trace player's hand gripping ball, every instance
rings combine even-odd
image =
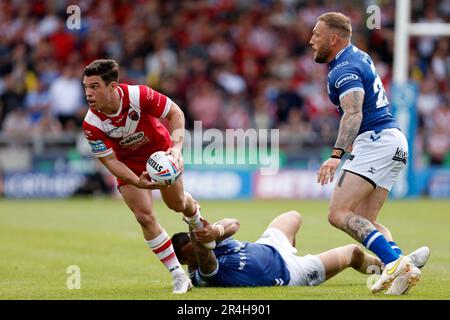
[[[181,170],[175,165],[175,162],[171,155],[167,155],[164,151],[159,151],[152,154],[149,158],[146,165],[146,169],[151,179],[163,185],[170,185],[176,182],[176,181],[181,174]]]

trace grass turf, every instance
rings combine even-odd
[[[422,274],[422,280],[407,296],[393,297],[371,294],[366,285],[368,277],[349,269],[317,287],[215,288],[194,288],[188,295],[174,296],[171,292],[171,277],[163,266],[145,245],[139,227],[132,214],[122,201],[113,199],[73,199],[69,200],[0,200],[0,299],[147,299],[162,300],[191,299],[214,300],[247,299],[251,300],[324,299],[450,299],[450,232],[450,201],[415,200],[401,201],[387,201],[378,220],[390,228],[398,244],[407,253],[424,244],[431,248],[431,257]],[[302,213],[303,225],[297,236],[297,247],[301,255],[318,253],[334,247],[354,242],[349,236],[330,226],[327,220],[327,202],[317,201],[256,200],[252,201],[201,201],[202,213],[210,222],[226,217],[234,217],[240,220],[241,228],[235,238],[242,240],[255,241],[274,217],[282,212],[295,209]],[[155,209],[158,220],[170,234],[186,230],[186,226],[178,215],[170,211],[160,202],[155,202]],[[69,275],[66,270],[74,264],[81,269],[81,289],[68,290],[66,284]]]

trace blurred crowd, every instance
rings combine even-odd
[[[96,0],[66,1],[28,1],[0,0],[0,132],[7,135],[20,136],[78,131],[87,109],[80,77],[84,66],[98,58],[114,58],[121,64],[120,82],[149,85],[171,97],[185,112],[188,128],[192,128],[193,120],[201,120],[204,128],[279,128],[283,148],[299,151],[302,147],[332,146],[336,137],[339,120],[336,110],[327,97],[326,88],[327,66],[314,63],[308,43],[317,17],[327,11],[340,11],[351,17],[353,28],[353,44],[370,53],[389,95],[392,81],[392,73],[395,8],[395,1],[223,0],[100,1]],[[416,150],[430,164],[450,163],[450,42],[448,38],[429,36],[411,39],[409,63],[410,78],[417,81],[419,89],[417,108],[420,120]],[[412,20],[424,22],[450,22],[450,0],[434,1],[414,0]],[[381,28],[371,30],[366,27],[366,7],[377,3],[381,9]],[[69,30],[65,22],[71,14],[66,11],[70,4],[77,4],[81,12],[79,29]]]

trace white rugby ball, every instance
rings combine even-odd
[[[171,155],[167,155],[164,151],[159,151],[152,154],[149,158],[146,164],[146,169],[151,179],[163,185],[170,185],[176,182],[177,178],[181,175],[181,170],[177,167],[173,158]]]

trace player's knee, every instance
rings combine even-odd
[[[152,212],[150,211],[138,211],[136,212],[135,213],[135,217],[137,221],[141,226],[146,227],[153,225],[156,223],[156,219]]]
[[[292,222],[292,224],[298,225],[296,226],[300,227],[302,223],[302,218],[301,214],[297,211],[296,210],[293,210],[289,211],[285,214],[289,215],[290,218]]]
[[[332,206],[331,206],[329,210],[328,216],[328,220],[330,224],[337,228],[341,228],[342,223],[343,219],[343,212]]]
[[[338,229],[340,225],[339,222],[340,220],[338,214],[334,211],[330,210],[328,215],[328,219],[329,223],[335,227],[338,227]]]

